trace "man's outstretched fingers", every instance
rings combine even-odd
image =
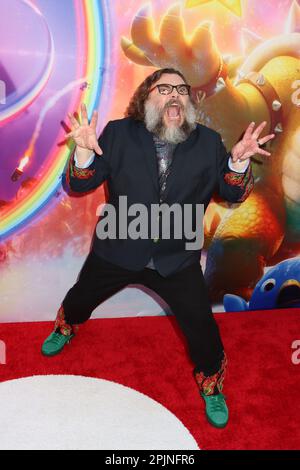
[[[103,152],[99,145],[96,145],[94,148],[95,152],[100,155],[104,154],[103,153]]]
[[[264,137],[259,139],[260,146],[261,145],[262,145],[267,142],[271,139],[275,137],[275,134],[271,134],[269,135],[268,135]]]
[[[244,134],[244,135],[243,139],[247,139],[247,138],[251,137],[251,135],[255,125],[255,122],[251,122],[247,128]]]
[[[90,125],[91,128],[96,129],[98,118],[98,114],[97,110],[94,110],[93,113],[91,120]]]
[[[82,125],[86,125],[87,126],[89,125],[88,121],[88,117],[86,105],[83,102],[81,105],[81,111]]]
[[[257,151],[258,154],[259,152],[259,154],[268,156],[272,154],[271,153],[259,148]]]
[[[71,122],[71,123],[75,129],[79,128],[80,126],[80,125],[73,115],[70,113],[68,113],[68,116]]]
[[[265,121],[263,121],[256,129],[253,133],[252,137],[255,139],[257,139],[263,128],[266,126],[267,122]]]

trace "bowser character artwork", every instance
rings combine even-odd
[[[216,193],[207,210],[204,219],[206,260],[205,275],[211,299],[215,303],[222,303],[224,294],[231,293],[249,301],[256,285],[263,276],[265,268],[300,254],[300,6],[296,0],[290,2],[280,33],[267,38],[253,38],[248,31],[248,45],[243,54],[235,57],[221,53],[212,30],[219,27],[201,16],[201,6],[209,1],[187,0],[184,5],[174,4],[162,15],[158,33],[149,4],[137,12],[131,23],[131,40],[126,37],[121,37],[121,46],[126,57],[139,66],[164,67],[174,67],[185,75],[199,106],[199,122],[221,133],[225,145],[228,150],[240,139],[250,122],[268,121],[262,136],[274,132],[275,138],[265,144],[265,149],[271,153],[270,157],[255,155],[251,158],[255,183],[253,191],[243,203],[231,204],[219,199]],[[221,8],[234,17],[242,15],[240,0],[233,2],[215,1],[215,11]],[[188,31],[182,14],[191,8],[199,20],[197,28]],[[243,41],[247,40],[244,30]]]

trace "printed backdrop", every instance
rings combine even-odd
[[[228,149],[238,140],[250,121],[267,119],[276,136],[271,145],[271,159],[252,157],[256,189],[243,204],[231,205],[215,196],[206,212],[205,223],[206,240],[201,261],[209,289],[214,311],[270,309],[300,306],[300,61],[300,6],[296,0],[193,0],[185,1],[155,0],[146,4],[140,0],[0,0],[0,322],[54,319],[61,300],[75,281],[90,247],[91,238],[97,220],[96,209],[105,199],[103,186],[87,196],[69,197],[63,188],[63,176],[72,145],[64,139],[70,125],[66,113],[79,111],[80,102],[86,103],[90,117],[95,108],[99,111],[98,134],[108,120],[122,117],[128,101],[136,88],[149,73],[162,66],[172,66],[182,71],[192,85],[198,99],[200,122],[220,132]],[[98,307],[94,317],[168,314],[143,288],[131,285]],[[222,72],[217,84],[215,80],[217,70]]]

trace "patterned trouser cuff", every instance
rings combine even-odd
[[[64,309],[62,305],[61,305],[58,311],[57,316],[55,322],[54,328],[55,332],[58,328],[62,335],[67,336],[77,332],[78,330],[78,325],[69,325],[65,320]]]
[[[198,386],[200,392],[202,392],[206,395],[213,395],[214,393],[218,393],[222,392],[223,388],[223,384],[226,372],[227,364],[227,357],[224,351],[224,355],[219,371],[214,374],[210,376],[205,376],[203,372],[198,372],[194,371],[194,376]]]

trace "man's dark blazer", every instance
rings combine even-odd
[[[143,203],[150,210],[151,203],[160,204],[157,160],[152,133],[148,131],[144,123],[128,117],[108,122],[98,140],[100,146],[103,152],[101,156],[96,154],[93,162],[87,169],[80,169],[74,165],[74,151],[69,161],[66,177],[70,188],[75,192],[86,192],[96,188],[106,180],[109,197],[107,202],[115,206],[117,216],[119,220],[119,196],[127,196],[127,206],[136,203]],[[199,123],[185,141],[177,145],[174,152],[171,169],[162,200],[170,206],[174,203],[182,204],[192,204],[193,212],[193,229],[195,229],[196,213],[196,204],[203,204],[206,209],[213,195],[217,191],[224,200],[234,203],[245,201],[253,187],[253,176],[250,162],[246,171],[242,173],[231,171],[228,165],[229,154],[222,141],[219,133]],[[95,231],[92,248],[97,254],[112,263],[131,270],[143,270],[152,256],[156,267],[163,276],[167,276],[190,263],[200,260],[201,249],[189,250],[185,249],[185,242],[192,242],[183,235],[181,239],[169,238],[151,239],[149,230],[149,238],[128,239],[99,239]],[[128,223],[137,217],[138,213],[134,216],[128,216]]]

